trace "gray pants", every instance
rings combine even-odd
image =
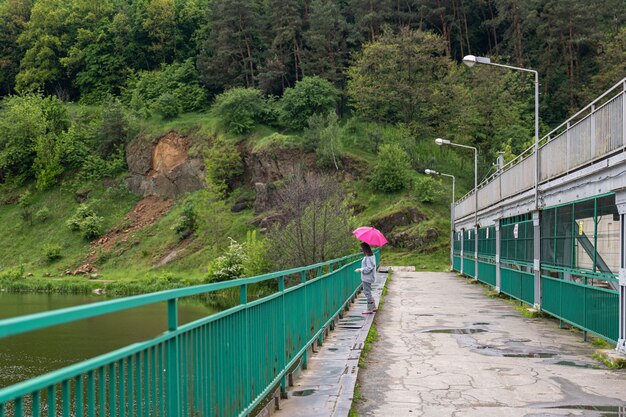
[[[372,283],[364,282],[363,280],[363,291],[365,296],[367,300],[367,311],[371,311],[375,310],[375,301],[372,295]]]

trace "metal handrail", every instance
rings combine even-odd
[[[167,330],[157,337],[130,345],[7,387],[0,389],[0,417],[8,414],[18,417],[28,414],[39,415],[46,406],[48,415],[56,415],[56,410],[68,415],[75,409],[79,415],[103,415],[119,406],[128,409],[128,415],[141,414],[142,406],[147,413],[172,416],[215,415],[230,417],[249,414],[279,384],[284,389],[287,373],[299,361],[306,363],[307,348],[322,337],[324,331],[344,309],[360,288],[360,274],[352,268],[362,256],[355,254],[312,265],[241,279],[159,292],[0,320],[0,339],[24,333],[156,303],[167,301],[168,321]],[[240,291],[240,303],[233,307],[183,325],[178,324],[178,299],[199,294],[238,287]],[[247,301],[248,286],[268,280],[278,280],[277,292],[254,301]],[[299,283],[289,288],[284,285],[286,277],[299,274]],[[375,253],[378,262],[381,252],[378,248]],[[307,277],[308,271],[313,271],[316,277]]]
[[[607,96],[617,88],[621,86],[622,90],[606,101],[610,101],[622,94],[626,94],[626,76],[606,91],[555,128],[542,137],[539,141],[540,144],[539,149],[541,149],[553,140],[574,127],[579,123],[602,108],[606,103],[596,108],[594,105]],[[476,189],[472,189],[462,197],[456,201],[455,206],[456,208],[465,200],[474,195],[474,194],[508,170],[519,163],[523,160],[535,153],[535,145],[533,144],[522,152],[512,160],[506,164],[499,170],[477,185]],[[572,124],[570,123],[587,110],[591,110],[591,112],[583,118]],[[564,131],[560,132],[556,135],[552,135],[564,127]]]

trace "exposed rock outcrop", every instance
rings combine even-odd
[[[423,234],[413,230],[409,230],[397,232],[392,232],[387,235],[390,244],[395,247],[411,250],[421,250],[428,247],[438,239],[439,233],[437,229],[433,228],[429,228]]]
[[[406,226],[424,221],[427,217],[415,208],[407,208],[398,210],[382,216],[372,219],[372,226],[375,227],[385,234],[389,233],[395,228],[401,226]]]
[[[175,132],[171,132],[153,142],[137,140],[128,145],[127,152],[127,162],[131,175],[127,180],[128,187],[131,191],[144,196],[174,197],[178,195],[200,189],[205,186],[205,171],[204,162],[198,158],[190,158],[189,153],[190,141]]]

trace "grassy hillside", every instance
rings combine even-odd
[[[94,281],[93,285],[109,280],[124,281],[151,280],[196,282],[205,278],[208,262],[221,254],[228,243],[228,236],[241,242],[248,231],[256,229],[250,223],[254,216],[252,208],[236,213],[229,211],[232,204],[243,195],[254,197],[254,191],[249,184],[236,189],[224,202],[208,204],[207,192],[199,191],[178,198],[170,211],[147,226],[122,232],[131,225],[127,217],[141,198],[125,189],[124,174],[120,178],[84,183],[68,174],[56,188],[43,192],[36,191],[32,184],[16,187],[5,184],[0,187],[0,222],[3,226],[0,230],[0,276],[10,276],[19,268],[29,280],[50,279],[60,281]],[[357,208],[357,224],[368,225],[374,220],[403,210],[414,209],[426,218],[417,224],[402,226],[393,230],[418,236],[435,229],[439,237],[417,249],[400,249],[389,246],[384,248],[383,263],[413,265],[422,270],[444,270],[448,264],[450,182],[436,180],[433,202],[425,203],[419,189],[414,187],[402,192],[387,194],[376,192],[366,178],[343,181],[344,189],[353,196],[353,205]],[[219,134],[219,121],[207,114],[190,113],[167,122],[153,117],[144,122],[139,135],[151,141],[172,130],[193,138],[197,146],[189,151],[202,155],[211,139]],[[302,134],[277,133],[275,129],[261,125],[245,136],[227,135],[227,139],[253,150],[301,149]],[[114,240],[101,245],[92,243],[67,227],[66,222],[78,208],[81,195],[98,215],[104,217],[103,230],[118,232],[105,235]],[[372,126],[351,121],[351,125],[342,127],[341,147],[343,155],[357,162],[369,173],[376,162],[376,155],[372,146],[364,146],[363,139]],[[441,170],[458,170],[462,161],[453,153],[434,156],[445,152],[429,141],[420,145],[419,164]],[[193,204],[200,212],[200,228],[193,237],[180,241],[172,229],[186,204]],[[27,190],[32,192],[32,224],[23,219],[23,211],[16,199]],[[75,270],[86,262],[95,269],[92,274],[69,277],[66,272]],[[393,128],[380,126],[381,135],[394,135]],[[415,167],[412,175],[417,183],[425,177]],[[53,260],[48,251],[57,246],[58,257]],[[35,214],[43,209],[49,213],[44,220]]]

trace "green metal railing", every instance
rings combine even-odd
[[[474,277],[475,273],[475,259],[471,258],[464,257],[463,260],[463,270],[464,274],[470,276],[470,277]]]
[[[542,310],[556,317],[585,331],[589,331],[601,336],[615,343],[618,337],[619,305],[619,295],[617,291],[565,280],[542,275],[541,279],[542,293]]]
[[[530,305],[534,305],[534,274],[530,272],[525,272],[516,268],[511,268],[501,267],[501,291],[506,294],[521,301],[525,302]]]
[[[485,283],[495,287],[496,283],[496,267],[495,263],[488,262],[479,260],[478,267],[478,280]]]
[[[460,272],[461,268],[461,263],[462,261],[460,256],[453,256],[453,270],[459,272]]]
[[[258,406],[265,397],[279,386],[284,389],[287,372],[301,359],[305,365],[308,346],[323,337],[323,331],[345,308],[361,287],[360,275],[353,271],[362,256],[353,255],[318,264],[249,278],[142,295],[8,319],[0,321],[0,339],[41,329],[161,302],[167,302],[168,316],[168,330],[161,335],[5,388],[0,390],[0,417],[31,415],[35,417],[172,416],[245,416]],[[184,325],[179,325],[177,303],[181,298],[223,290],[230,288],[240,288],[240,305]],[[277,292],[254,301],[247,301],[248,286],[267,281],[279,283]],[[297,280],[292,287],[286,288],[286,280]],[[381,253],[377,250],[377,262]]]

